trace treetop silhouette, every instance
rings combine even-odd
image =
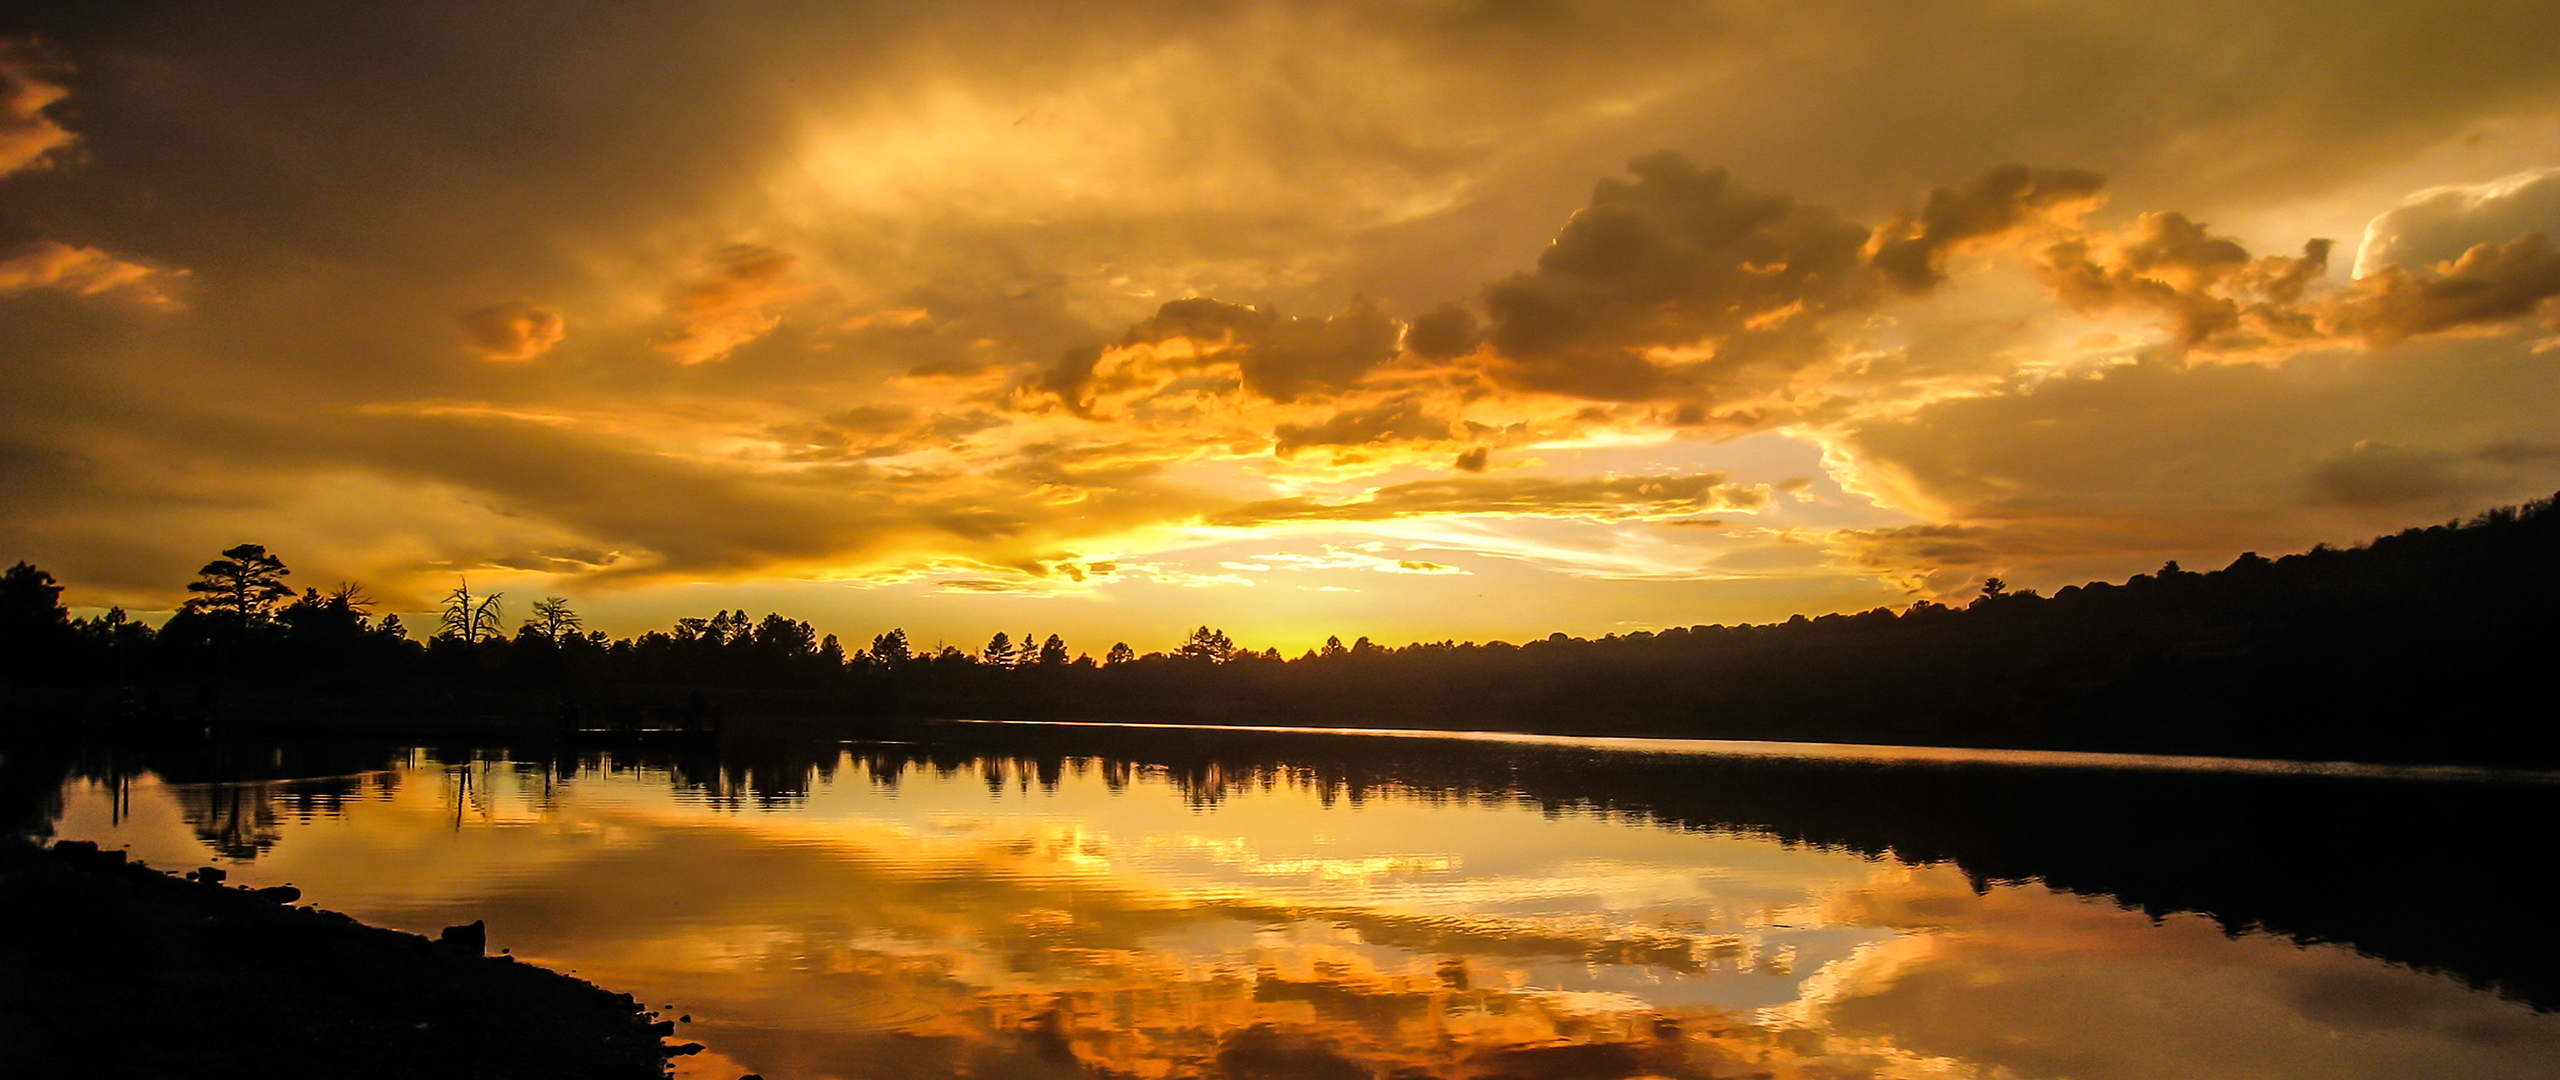
[[[465,576],[455,589],[447,595],[441,624],[444,631],[467,643],[476,643],[486,638],[503,638],[501,592],[494,592],[474,598]]]
[[[185,602],[183,610],[251,623],[266,618],[277,606],[294,599],[294,592],[281,581],[290,573],[281,559],[259,544],[243,544],[222,552],[220,557],[199,569],[199,580],[187,584],[187,591],[198,594]]]
[[[524,625],[523,630],[534,633],[557,645],[582,628],[582,617],[571,608],[566,598],[552,595],[536,602],[532,608],[532,617]]]

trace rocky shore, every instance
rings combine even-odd
[[[299,905],[291,888],[252,890],[222,884],[219,871],[176,876],[126,860],[124,853],[68,840],[50,847],[0,840],[0,1043],[11,1075],[96,1077],[575,1078],[658,1080],[671,1058],[700,1048],[666,1044],[675,1027],[630,998],[564,974],[483,953],[477,934],[451,933],[444,942],[360,923],[342,914]]]

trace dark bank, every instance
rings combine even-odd
[[[441,941],[368,926],[333,912],[294,905],[296,890],[227,888],[214,867],[175,877],[84,841],[65,841],[43,850],[15,838],[0,843],[0,1020],[14,1073],[90,1077],[543,1077],[650,1080],[664,1075],[671,1026],[628,997],[562,974],[482,953],[483,941],[461,928]]]

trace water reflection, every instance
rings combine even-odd
[[[2560,1062],[2560,1019],[2437,976],[2244,927],[2340,919],[2266,890],[2300,860],[2277,850],[2193,915],[2169,901],[2241,861],[2184,829],[2258,805],[2243,842],[2344,798],[2336,788],[2280,787],[2250,803],[2192,777],[2021,777],[1644,758],[1544,749],[1163,735],[1096,744],[1089,732],[935,732],[899,744],[744,743],[715,754],[421,750],[327,779],[212,783],[201,777],[75,784],[63,801],[62,834],[122,842],[162,866],[222,857],[250,884],[297,883],[316,902],[415,930],[486,917],[496,945],[691,1013],[687,1035],[716,1049],[686,1066],[703,1076],[1577,1077],[2548,1075]],[[2549,793],[2478,787],[2392,799],[2400,816],[2516,808]],[[2446,846],[2402,854],[2382,844],[2365,871],[2336,870],[2291,892],[2432,867]],[[2431,884],[2479,922],[2503,869]],[[2115,901],[2149,898],[2160,917]]]

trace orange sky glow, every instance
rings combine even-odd
[[[167,612],[215,551],[253,541],[284,557],[298,586],[360,581],[391,611],[425,611],[460,575],[515,602],[560,594],[616,635],[733,607],[803,617],[857,645],[892,627],[971,649],[996,631],[1164,649],[1200,623],[1294,654],[1325,639],[1522,641],[1963,598],[1991,574],[2030,588],[2338,543],[2552,493],[2560,469],[2560,21],[2553,5],[1963,3],[1895,11],[1853,3],[1414,3],[389,6],[379,10],[67,8],[0,19],[0,551],[55,573],[77,608]]]

